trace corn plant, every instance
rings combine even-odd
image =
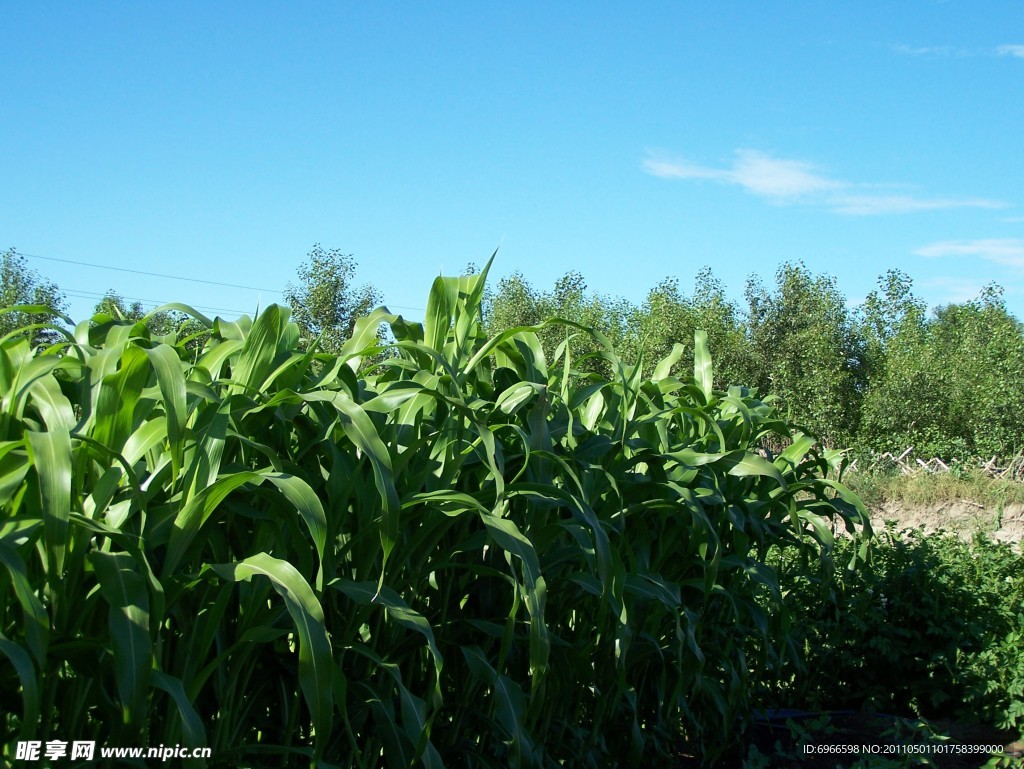
[[[747,389],[715,390],[705,336],[696,333],[693,377],[675,375],[682,348],[650,367],[624,365],[601,334],[556,318],[486,337],[480,315],[486,270],[477,275],[435,280],[423,324],[378,310],[361,319],[337,355],[304,343],[286,308],[271,305],[254,319],[211,320],[181,305],[206,331],[185,338],[152,334],[145,324],[99,316],[80,324],[59,344],[32,350],[23,336],[7,336],[0,346],[0,596],[0,724],[6,758],[18,739],[96,739],[100,744],[208,746],[213,758],[197,766],[440,767],[638,766],[688,745],[713,758],[742,730],[760,683],[797,658],[774,571],[763,564],[769,548],[786,547],[827,559],[832,547],[832,521],[868,528],[862,504],[831,475],[836,463]],[[571,358],[574,334],[594,339],[602,366]],[[536,334],[560,327],[565,339],[548,361]],[[756,450],[767,442],[789,446],[771,461]],[[377,334],[387,323],[393,339],[384,351]]]

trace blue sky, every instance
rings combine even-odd
[[[830,273],[855,305],[890,267],[910,273],[917,293],[933,305],[971,299],[985,282],[999,282],[1011,311],[1024,318],[1024,9],[1019,0],[980,3],[648,2],[631,9],[620,3],[19,3],[6,1],[0,26],[0,248],[17,247],[37,270],[69,292],[73,318],[82,319],[108,287],[130,297],[249,312],[276,299],[315,242],[355,255],[359,279],[378,286],[390,306],[417,317],[434,276],[482,263],[498,247],[494,276],[521,270],[536,286],[548,288],[567,270],[580,270],[593,290],[638,301],[662,278],[675,275],[688,293],[699,268],[709,264],[737,300],[752,272],[770,282],[780,263],[801,259],[812,271]],[[262,288],[231,288],[72,265],[53,258]]]

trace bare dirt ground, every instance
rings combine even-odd
[[[969,501],[957,500],[932,506],[906,507],[896,503],[884,503],[872,512],[872,526],[877,530],[883,530],[887,521],[895,521],[898,529],[923,527],[929,533],[942,529],[959,535],[967,541],[979,530],[999,541],[1013,543],[1019,546],[1024,542],[1024,505],[1009,505],[1000,510],[986,507]]]

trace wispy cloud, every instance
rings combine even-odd
[[[953,303],[957,304],[969,302],[979,297],[983,288],[983,284],[977,281],[948,277],[934,277],[920,282],[922,288],[934,290],[940,298],[940,302]]]
[[[904,195],[844,195],[836,197],[830,201],[830,209],[837,213],[851,215],[872,215],[913,213],[924,211],[964,208],[1005,208],[1006,204],[999,201],[975,198],[920,198]]]
[[[816,172],[812,164],[801,161],[775,158],[757,150],[741,149],[736,151],[734,163],[728,168],[714,168],[693,163],[682,159],[651,156],[644,160],[643,166],[648,173],[664,178],[687,179],[708,179],[740,186],[749,192],[764,197],[780,200],[788,200],[844,186],[841,182],[830,179]]]
[[[994,47],[976,48],[968,48],[953,46],[914,46],[902,44],[890,46],[890,50],[901,55],[929,58],[956,58],[1006,56],[1024,58],[1024,45],[1018,44],[1005,44]]]
[[[969,49],[957,48],[950,46],[913,46],[900,44],[891,46],[891,50],[897,53],[905,55],[936,58],[954,57],[963,57],[973,55]]]
[[[748,192],[777,204],[798,203],[823,207],[837,214],[861,216],[910,213],[922,211],[971,207],[998,208],[1007,205],[998,201],[974,198],[922,198],[907,194],[893,195],[864,194],[855,191],[867,187],[825,175],[817,166],[806,161],[773,157],[767,153],[750,149],[735,150],[732,164],[724,167],[706,166],[681,158],[650,152],[642,165],[646,172],[661,179],[706,180],[738,186]]]
[[[953,240],[936,242],[917,249],[914,253],[928,257],[977,256],[992,262],[1024,271],[1024,239],[980,239],[978,240]]]

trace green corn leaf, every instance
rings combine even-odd
[[[785,490],[788,485],[776,466],[757,454],[746,452],[732,452],[723,458],[723,463],[728,469],[730,475],[742,477],[753,476],[764,476],[772,478]]]
[[[153,686],[167,693],[177,706],[183,729],[184,742],[190,747],[199,747],[208,745],[207,740],[206,730],[202,720],[186,693],[181,680],[155,668],[151,673]],[[205,761],[193,764],[199,766],[205,766]]]
[[[674,343],[671,352],[667,356],[657,363],[651,378],[656,381],[665,379],[670,376],[672,367],[676,365],[685,353],[685,349],[682,344]]]
[[[307,482],[299,477],[283,473],[264,472],[263,477],[271,482],[295,508],[303,519],[317,550],[318,557],[322,561],[326,544],[327,528],[327,521],[325,512],[320,500]]]
[[[218,480],[195,495],[182,509],[175,519],[161,576],[161,582],[173,575],[199,530],[221,503],[231,492],[247,483],[255,482],[261,477],[254,473],[244,472],[227,476]]]
[[[701,329],[697,329],[694,336],[695,349],[694,354],[694,377],[703,395],[705,403],[710,403],[713,396],[713,381],[712,362],[708,347],[707,333]]]
[[[351,335],[341,348],[339,359],[345,361],[353,371],[358,370],[364,352],[369,348],[375,347],[380,341],[379,332],[380,324],[385,323],[392,324],[398,322],[398,317],[388,312],[386,308],[377,308],[368,315],[358,319]]]
[[[44,524],[44,538],[47,549],[50,579],[55,585],[62,576],[68,537],[68,521],[70,513],[73,470],[72,465],[72,446],[69,431],[59,430],[43,433],[28,431],[26,435],[30,449],[30,460],[39,478],[40,496],[40,511]]]
[[[288,311],[277,305],[271,304],[259,315],[246,337],[232,377],[231,392],[261,392],[273,367],[279,344],[285,332]]]
[[[341,426],[353,444],[363,452],[370,462],[373,469],[376,487],[382,503],[382,519],[380,529],[380,537],[386,561],[398,537],[400,505],[398,494],[395,488],[390,455],[388,450],[366,412],[343,393],[338,393],[330,400],[341,416]]]
[[[326,631],[323,611],[312,589],[297,570],[289,563],[272,557],[265,553],[260,553],[239,563],[212,565],[204,567],[231,581],[248,581],[254,576],[264,576],[270,580],[275,590],[282,598],[299,634],[299,680],[303,696],[311,713],[316,742],[316,758],[321,755],[332,733],[333,695],[333,666],[331,644]]]
[[[214,323],[206,316],[187,304],[174,302],[159,306],[143,317],[140,321],[144,322],[151,318],[167,312],[181,312],[201,322],[203,326],[210,328]]]
[[[547,668],[550,651],[550,640],[544,616],[546,597],[546,584],[541,572],[539,560],[532,544],[511,520],[488,513],[480,516],[490,535],[502,549],[518,558],[522,565],[525,578],[523,596],[530,618],[530,665],[534,691],[542,684]]]
[[[525,382],[508,389],[497,399],[495,404],[504,414],[513,414],[537,395],[545,392],[545,388],[534,383]]]
[[[379,698],[375,698],[372,704],[376,724],[386,751],[391,755],[401,758],[402,763],[411,766],[420,761],[424,767],[440,769],[444,766],[442,759],[434,746],[430,743],[431,719],[427,715],[426,703],[410,691],[403,680],[402,669],[398,664],[386,661],[366,645],[356,643],[349,650],[370,660],[393,680],[398,694],[400,723],[390,702],[383,704],[390,699],[378,686]]]
[[[15,304],[0,307],[0,315],[11,313],[22,313],[30,315],[37,315],[41,314],[54,315],[70,325],[72,324],[71,319],[48,305],[42,304]]]
[[[145,350],[156,373],[157,382],[162,396],[162,404],[166,417],[166,432],[172,460],[172,473],[174,478],[180,478],[184,445],[186,410],[186,384],[181,362],[173,348],[162,344],[154,348]]]
[[[194,379],[204,371],[208,378],[221,378],[224,364],[232,357],[239,353],[245,343],[240,339],[229,339],[219,341],[205,352],[190,372],[190,379]]]
[[[443,659],[436,642],[434,632],[428,621],[419,613],[410,608],[406,602],[392,589],[385,587],[379,589],[374,582],[357,582],[338,578],[330,583],[330,587],[338,590],[361,605],[380,605],[385,608],[388,616],[394,622],[423,636],[434,660],[435,672],[439,680],[443,666]]]
[[[268,479],[296,509],[307,526],[318,552],[318,556],[322,559],[325,545],[327,523],[324,508],[307,482],[287,474],[264,470],[256,472],[251,471],[235,473],[219,479],[192,498],[175,519],[162,574],[164,579],[176,569],[200,529],[229,494],[244,485],[249,483],[258,486]]]
[[[21,687],[22,713],[22,726],[21,735],[23,739],[31,739],[39,726],[40,704],[39,687],[35,671],[28,653],[19,645],[13,642],[0,631],[0,650],[7,658],[17,674]]]
[[[49,617],[39,599],[33,591],[26,565],[20,554],[8,542],[0,541],[0,562],[6,567],[13,586],[15,595],[22,609],[24,620],[24,627],[29,649],[41,668],[45,667],[49,637]]]
[[[805,434],[800,434],[795,436],[793,441],[775,460],[775,464],[781,470],[789,470],[794,468],[800,463],[815,444],[815,440],[811,437]]]
[[[460,649],[473,675],[491,688],[495,704],[496,723],[507,736],[512,750],[511,766],[517,767],[529,766],[535,750],[530,734],[525,727],[526,701],[522,690],[508,677],[497,673],[480,648],[476,646],[465,646]]]
[[[32,404],[39,412],[48,430],[72,430],[77,422],[71,403],[61,390],[60,386],[54,376],[48,374],[34,380],[28,388],[28,392],[31,396]]]
[[[125,553],[108,553],[94,550],[89,557],[100,583],[100,593],[110,606],[109,626],[119,698],[122,704],[124,723],[130,727],[141,727],[146,717],[148,692],[153,661],[153,650],[149,630],[149,595],[145,579],[139,572],[133,558]]]
[[[27,453],[25,449],[26,443],[24,439],[0,442],[0,505],[7,505],[17,490],[21,487],[24,478],[30,468]]]
[[[95,402],[95,429],[92,437],[113,449],[120,450],[135,428],[135,410],[150,375],[149,359],[145,351],[139,347],[129,346],[121,354],[120,369],[103,377]]]

